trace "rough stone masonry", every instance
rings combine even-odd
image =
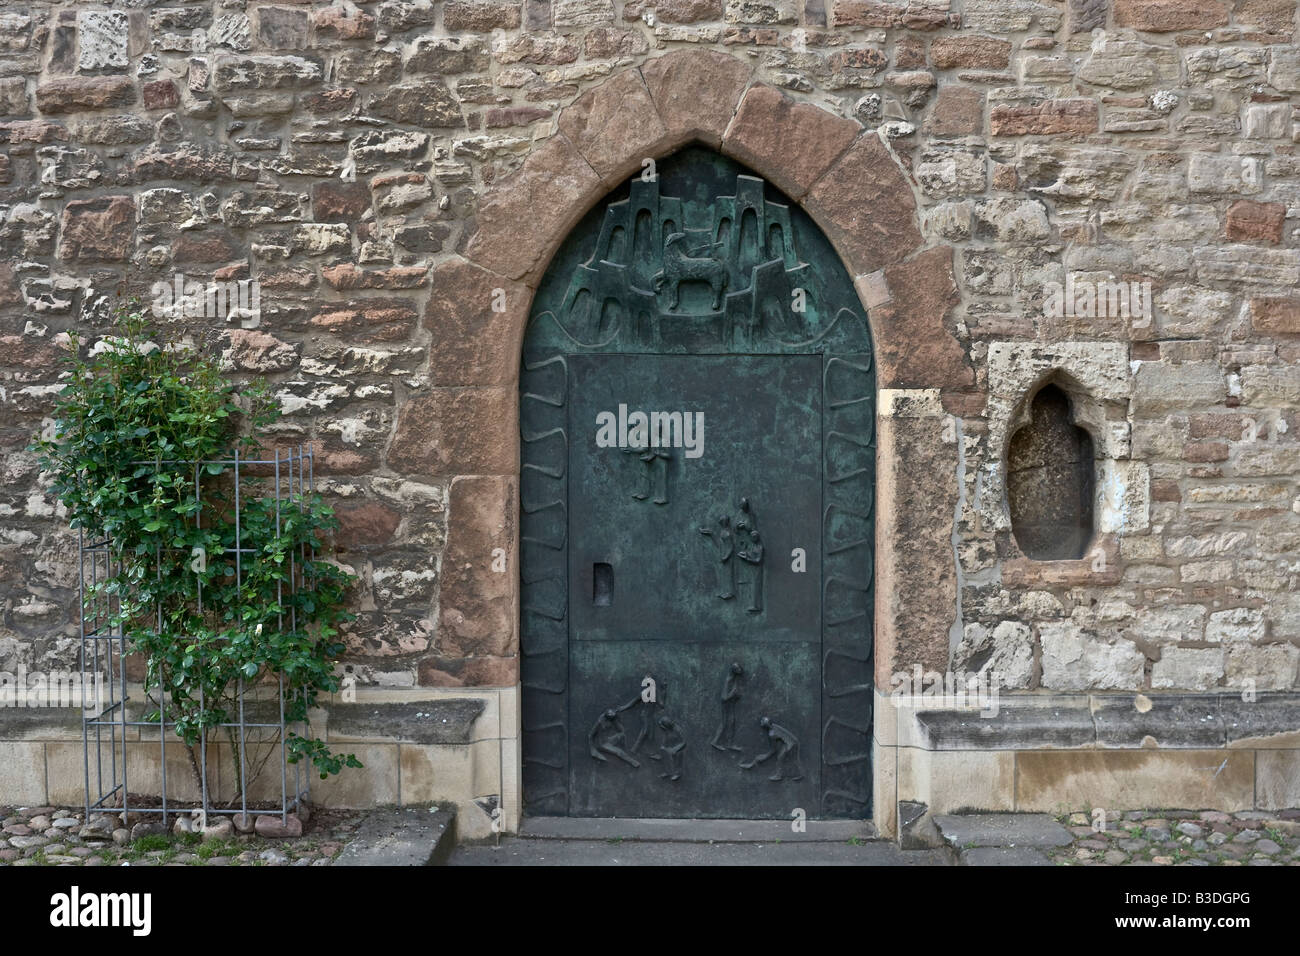
[[[916,227],[919,250],[856,275],[877,341],[880,376],[880,572],[894,587],[878,586],[879,687],[897,669],[996,671],[1009,691],[1292,691],[1300,658],[1300,52],[1294,0],[388,0],[365,2],[123,0],[99,4],[0,0],[0,435],[4,448],[0,520],[0,672],[77,666],[77,544],[25,448],[52,408],[61,330],[101,330],[120,290],[147,300],[154,282],[257,280],[261,321],[219,316],[190,323],[238,376],[269,379],[286,414],[273,441],[315,443],[318,483],[339,509],[341,559],[359,574],[347,655],[363,688],[513,688],[518,681],[517,585],[489,570],[495,548],[516,559],[518,346],[532,286],[568,225],[679,130],[719,146],[805,204],[843,251]],[[1099,471],[1096,546],[1080,561],[1031,562],[1017,550],[1006,507],[1004,457],[1029,393],[1048,378],[1065,388],[1096,444]],[[1067,283],[1151,283],[1150,314],[1052,314],[1049,288]],[[897,187],[868,196],[851,177],[821,176],[848,149],[900,170]],[[847,229],[833,226],[840,200],[868,210]],[[679,90],[665,55],[691,64]]]

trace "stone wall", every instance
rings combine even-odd
[[[391,0],[341,3],[130,0],[105,5],[0,1],[0,318],[5,492],[0,497],[0,671],[75,664],[76,546],[24,447],[50,411],[60,330],[99,329],[122,291],[149,300],[154,281],[258,279],[262,317],[187,321],[197,341],[222,351],[233,375],[268,377],[287,412],[273,439],[316,444],[318,482],[339,508],[341,558],[359,574],[347,655],[363,687],[513,687],[518,679],[515,573],[492,573],[493,551],[516,559],[517,354],[532,287],[563,232],[617,180],[691,135],[722,147],[802,201],[850,262],[877,336],[881,389],[877,683],[908,667],[999,671],[1007,688],[1055,691],[1294,689],[1300,654],[1300,49],[1293,0],[660,0]],[[1098,541],[1081,561],[1030,562],[1017,552],[1005,505],[1003,454],[1031,390],[1050,377],[1069,392],[1098,452]],[[1150,283],[1151,317],[1058,315],[1048,300],[1065,281]],[[877,191],[825,170],[848,151],[898,174]],[[660,56],[706,50],[711,57],[680,90]],[[676,127],[668,109],[719,116]]]

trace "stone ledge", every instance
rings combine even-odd
[[[13,741],[82,738],[82,714],[77,708],[7,708],[0,708],[0,740]]]
[[[331,742],[346,740],[392,740],[421,744],[469,744],[473,742],[471,732],[473,724],[484,711],[486,704],[482,699],[466,698],[451,698],[405,703],[332,704],[329,708],[329,735]]]
[[[978,711],[947,710],[921,711],[915,713],[915,722],[924,742],[933,750],[958,750],[1066,748],[1093,747],[1096,742],[1096,731],[1086,696],[1053,705],[1032,703],[1028,706],[1007,703],[1005,698],[999,701],[999,711],[996,717],[981,717]]]
[[[1237,692],[1218,694],[1145,694],[1152,706],[1144,714],[1135,709],[1135,695],[1035,695],[1019,700],[1002,696],[996,716],[982,717],[974,710],[945,709],[916,711],[914,719],[923,744],[930,750],[1195,749],[1296,748],[1300,743],[1300,693],[1261,693],[1254,702],[1243,701]]]

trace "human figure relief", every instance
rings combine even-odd
[[[742,498],[740,508],[742,513],[735,525],[736,547],[736,555],[742,563],[740,567],[744,580],[749,586],[749,606],[746,610],[751,613],[760,613],[763,608],[763,567],[764,549],[748,499]]]
[[[667,450],[657,447],[640,446],[623,449],[625,454],[636,454],[643,465],[639,489],[631,495],[635,500],[645,500],[653,495],[653,502],[658,505],[668,505],[668,464],[672,456]]]
[[[796,781],[802,779],[804,774],[799,759],[799,740],[790,730],[772,722],[767,716],[760,719],[760,726],[769,740],[769,749],[767,753],[755,756],[752,760],[739,764],[742,769],[750,769],[775,757],[776,761],[776,772],[768,779],[772,781],[782,781],[786,770],[791,763],[796,774],[790,778]]]
[[[744,675],[743,667],[737,662],[733,662],[728,670],[721,695],[722,718],[719,726],[711,742],[713,748],[720,751],[739,751],[743,749],[735,744],[736,723],[736,711],[741,695],[741,681]]]
[[[609,708],[600,716],[589,734],[590,756],[603,762],[609,762],[605,754],[610,754],[638,769],[641,764],[624,749],[626,737],[618,711]]]
[[[650,677],[652,692],[644,691],[631,701],[621,707],[621,711],[640,706],[641,725],[637,736],[630,749],[631,753],[639,753],[643,744],[648,741],[653,749],[656,741],[659,718],[664,715],[667,684]],[[660,754],[650,753],[649,759],[658,761],[662,758]]]
[[[733,558],[735,550],[734,537],[729,516],[723,515],[717,519],[718,529],[711,529],[707,527],[699,527],[699,532],[710,539],[711,551],[715,560],[714,565],[718,597],[724,600],[732,599],[735,595],[736,578],[735,565]]]
[[[686,741],[679,723],[665,714],[659,718],[658,725],[661,731],[661,749],[663,757],[667,758],[667,769],[659,776],[675,782],[681,778],[683,767],[683,752],[686,746]]]

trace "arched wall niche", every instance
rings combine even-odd
[[[1096,536],[1095,495],[1101,472],[1097,435],[1103,434],[1105,409],[1088,395],[1086,389],[1064,372],[1054,369],[1029,390],[1008,428],[1004,458],[1006,470],[1006,503],[1013,538],[1019,551],[1033,560],[1074,560],[1084,557]]]

